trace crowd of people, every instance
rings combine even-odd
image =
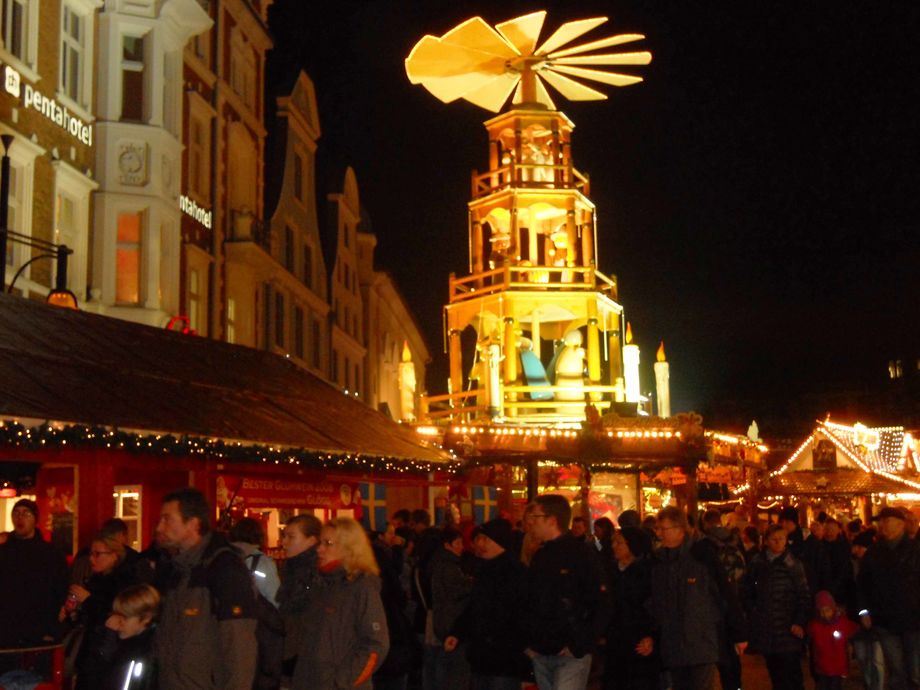
[[[476,527],[433,526],[427,510],[397,511],[383,532],[368,532],[352,518],[338,517],[324,523],[308,513],[289,518],[281,537],[284,556],[278,563],[263,551],[266,536],[258,520],[242,518],[225,533],[211,527],[211,509],[200,491],[184,487],[163,498],[154,544],[140,554],[129,547],[127,526],[111,518],[70,564],[37,530],[38,505],[19,499],[12,512],[14,528],[0,543],[0,650],[64,643],[68,676],[78,689],[233,689],[519,690],[529,684],[543,690],[585,690],[590,680],[607,690],[731,690],[743,687],[741,654],[762,654],[774,690],[802,690],[809,674],[818,690],[841,690],[853,653],[867,690],[905,690],[920,687],[920,549],[916,518],[907,510],[885,507],[873,528],[821,514],[804,530],[795,507],[782,510],[776,523],[728,525],[718,510],[692,516],[675,506],[642,520],[634,510],[590,523],[576,516],[564,496],[538,495],[517,525],[499,517]],[[43,669],[14,667],[0,654],[0,687],[27,687]]]

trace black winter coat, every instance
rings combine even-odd
[[[317,555],[315,548],[313,548],[284,561],[281,576],[281,585],[278,591],[277,598],[285,629],[284,652],[284,659],[290,659],[296,656],[303,642],[303,615],[309,606],[311,597],[315,594],[315,586],[318,580]]]
[[[709,540],[693,542],[687,537],[680,546],[675,548],[660,548],[656,554],[652,574],[652,593],[649,603],[649,609],[658,627],[662,664],[669,668],[722,662],[727,640],[733,643],[745,641],[747,637],[744,620],[736,592],[730,585],[713,542]]]
[[[920,630],[920,543],[905,535],[894,545],[884,540],[871,546],[862,560],[857,580],[859,600],[858,610],[865,609],[869,610],[873,624],[895,633]]]
[[[791,633],[791,626],[796,625],[803,627],[807,624],[812,607],[808,583],[802,563],[787,551],[770,561],[765,550],[754,558],[743,583],[743,598],[748,614],[751,637],[750,642],[751,650],[764,654],[792,653],[802,651],[802,640]]]
[[[6,543],[0,545],[0,648],[31,645],[47,643],[47,639],[58,639],[61,631],[57,616],[66,596],[68,583],[66,562],[63,554],[55,547],[43,539],[37,530],[32,539],[21,539],[11,534]]]
[[[101,687],[106,690],[155,690],[157,686],[157,678],[155,656],[153,652],[153,639],[155,635],[154,627],[150,627],[142,633],[119,642],[112,658],[107,660],[105,677]]]
[[[566,647],[578,658],[593,651],[597,640],[605,631],[609,617],[609,598],[604,575],[595,549],[567,533],[544,543],[534,556],[529,569],[527,589],[528,594],[524,620],[528,647],[541,654],[554,655]]]
[[[525,595],[526,569],[511,551],[506,551],[492,560],[480,560],[476,574],[468,606],[458,619],[453,632],[461,641],[467,643],[467,657],[472,671],[475,675],[522,677],[527,671],[529,663],[523,652],[525,645],[520,625],[526,602]]]

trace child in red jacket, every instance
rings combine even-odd
[[[859,626],[841,613],[832,595],[827,591],[819,591],[816,596],[817,617],[808,623],[807,632],[811,642],[812,656],[816,682],[816,690],[842,690],[843,678],[848,675],[850,663],[849,650],[849,640],[859,631]]]

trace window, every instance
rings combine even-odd
[[[345,247],[350,247],[350,230],[348,225],[346,224],[343,229],[343,239]]]
[[[140,300],[141,268],[141,247],[142,213],[122,213],[118,215],[117,230],[116,263],[116,302],[123,304],[138,304]]]
[[[284,295],[280,292],[275,292],[275,343],[278,347],[285,348],[285,302]]]
[[[313,289],[313,254],[311,245],[307,244],[304,244],[303,251],[303,283],[310,288]]]
[[[256,60],[255,53],[251,45],[238,29],[234,29],[231,38],[230,69],[230,84],[233,91],[237,93],[246,105],[254,109],[256,101],[255,95],[256,71]]]
[[[204,129],[206,125],[199,118],[191,117],[189,123],[188,168],[188,180],[190,192],[202,196],[205,188],[205,169],[206,161],[205,136]]]
[[[284,265],[287,270],[292,273],[294,272],[294,231],[289,227],[285,227],[284,236],[284,245],[283,249],[284,253]]]
[[[79,249],[79,231],[77,225],[77,215],[76,202],[72,197],[60,191],[56,196],[55,213],[55,240],[56,244],[66,245],[70,250]],[[70,288],[74,281],[73,261],[74,255],[68,257],[68,288]]]
[[[33,0],[2,0],[2,15],[0,19],[2,26],[2,46],[8,54],[16,58],[29,67],[34,67],[35,62],[34,53],[35,38],[31,28],[37,24],[37,6]]]
[[[304,201],[303,186],[303,162],[302,157],[296,153],[294,155],[294,179],[293,183],[294,189],[294,195],[297,200],[302,202]]]
[[[201,297],[200,288],[200,279],[198,270],[194,269],[190,269],[188,277],[188,315],[190,328],[196,331],[200,331],[200,326],[199,322],[200,316]]]
[[[21,232],[22,223],[20,217],[22,204],[21,173],[17,167],[10,165],[10,180],[8,202],[8,216],[7,221],[8,229],[17,232]],[[16,270],[10,271],[12,267],[21,265],[26,259],[20,256],[26,248],[22,245],[14,244],[11,239],[7,237],[6,258],[7,269],[6,274],[6,280],[11,281]]]
[[[195,55],[208,65],[210,57],[210,30],[206,31],[193,37],[193,44],[192,48]]]
[[[162,112],[164,129],[177,136],[179,135],[179,125],[181,113],[179,103],[179,70],[177,66],[180,65],[179,56],[176,51],[164,52],[163,59]]]
[[[313,366],[317,370],[321,369],[321,356],[322,350],[321,327],[319,319],[313,316],[312,323],[312,341],[311,343]]]
[[[140,122],[144,120],[145,105],[145,87],[144,80],[145,58],[145,40],[143,36],[134,36],[124,35],[122,39],[122,101],[121,120]]]
[[[269,283],[263,284],[262,296],[263,312],[264,316],[263,321],[263,342],[266,350],[270,350],[271,346],[271,331],[272,321],[271,317],[272,299],[272,288]]]
[[[234,298],[228,298],[227,303],[226,316],[227,320],[226,337],[228,343],[236,343],[236,303]]]
[[[79,104],[84,104],[83,71],[85,29],[86,19],[65,4],[63,7],[61,41],[61,91],[69,98]]]
[[[304,313],[303,309],[299,307],[295,307],[293,315],[294,347],[294,353],[297,358],[304,359]]]
[[[128,528],[128,545],[137,550],[141,550],[142,487],[138,485],[130,486],[115,486],[113,492],[114,506],[113,515],[125,522]]]

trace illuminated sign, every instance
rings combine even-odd
[[[21,86],[21,74],[7,64],[3,73],[4,90],[15,97],[22,97],[24,107],[36,110],[84,144],[92,147],[93,139],[93,127],[71,113],[66,106],[59,105],[57,101],[42,94],[28,84]]]
[[[212,228],[212,211],[208,210],[197,205],[195,201],[184,195],[181,195],[179,201],[180,210],[188,215],[208,229]]]

